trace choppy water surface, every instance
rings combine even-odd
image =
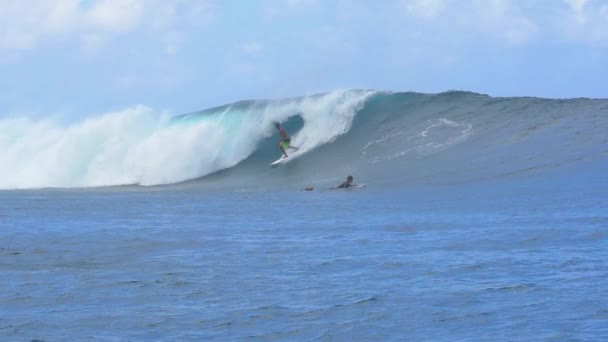
[[[548,186],[543,193],[507,182],[393,189],[368,187],[360,190],[303,192],[293,188],[275,192],[251,191],[206,192],[191,188],[125,188],[78,190],[37,190],[0,193],[0,272],[0,336],[2,341],[59,340],[121,341],[126,340],[188,340],[253,338],[301,340],[466,340],[600,340],[608,338],[608,208],[600,187],[581,186],[562,191]]]

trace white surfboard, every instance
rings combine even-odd
[[[366,184],[356,184],[358,185],[353,185],[348,188],[339,188],[333,187],[335,188],[320,189],[323,190],[349,190],[358,188],[362,188],[366,187]],[[302,190],[307,191],[313,191],[317,190],[314,188],[316,187],[310,186],[307,187]]]
[[[330,188],[333,190],[349,190],[353,189],[362,188],[366,187],[366,184],[363,183],[361,184],[352,185],[347,188]]]
[[[297,149],[298,148],[291,148],[291,153],[286,157],[281,156],[280,158],[270,164],[270,166],[275,167],[281,164],[287,163],[288,162],[294,159],[301,154]]]
[[[275,161],[270,164],[271,166],[275,167],[287,161],[287,160],[291,158],[288,156],[289,157],[280,156],[282,157]]]

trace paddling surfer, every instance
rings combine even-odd
[[[344,189],[352,187],[357,187],[358,185],[352,183],[354,179],[353,176],[349,175],[345,181],[336,187],[331,189]]]
[[[340,189],[357,188],[366,186],[364,185],[366,184],[353,184],[354,178],[353,176],[349,175],[345,181],[339,185],[335,187],[331,188],[329,188],[329,190]],[[313,191],[316,189],[312,186],[309,186],[304,189],[306,191]]]

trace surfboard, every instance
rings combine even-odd
[[[339,189],[334,187],[335,188],[320,189],[323,190],[349,190],[358,188],[362,188],[366,187],[366,184],[362,183],[364,184],[360,184],[354,185],[348,188],[343,188]],[[311,186],[310,186],[303,189],[305,191],[314,191],[316,190],[315,187]]]
[[[329,188],[332,190],[349,190],[353,189],[362,188],[366,187],[366,184],[355,184],[357,185],[352,185],[347,188]]]
[[[288,156],[288,157],[281,156],[278,160],[275,161],[270,164],[271,166],[275,167],[285,162],[291,158],[291,157]]]
[[[287,158],[286,158],[282,156],[278,159],[270,164],[270,166],[275,167],[281,164],[287,163],[288,162],[294,159],[302,153],[297,152],[299,148],[291,148],[292,150],[296,150],[289,154]]]

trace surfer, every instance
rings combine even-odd
[[[335,187],[327,189],[330,190],[338,189],[357,188],[363,187],[366,185],[364,184],[354,184],[353,185],[354,177],[349,175],[345,181],[339,185]],[[304,189],[306,191],[313,191],[316,189],[312,186],[309,186]]]
[[[358,185],[352,183],[354,179],[353,176],[349,175],[345,181],[336,187],[331,189],[344,189],[352,187],[357,187]]]
[[[283,158],[287,158],[288,156],[286,152],[287,147],[288,148],[297,150],[297,148],[290,146],[291,139],[289,135],[286,131],[279,123],[275,123],[275,126],[279,132],[281,139],[279,146],[283,154]]]

